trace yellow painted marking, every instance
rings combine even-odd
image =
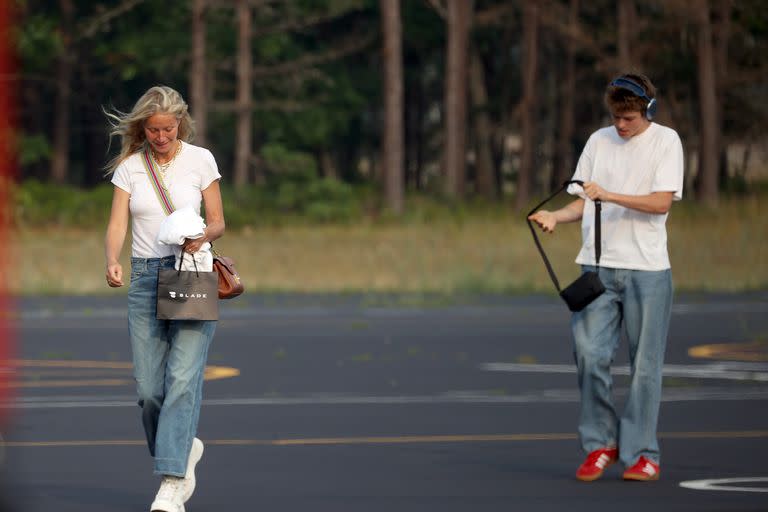
[[[768,437],[768,431],[736,431],[714,432],[708,432],[703,431],[699,432],[677,432],[663,433],[659,434],[659,437],[669,439],[747,439]]]
[[[223,446],[312,446],[335,445],[386,444],[468,443],[477,442],[523,442],[576,440],[578,435],[572,433],[546,433],[540,434],[450,435],[386,436],[308,438],[282,439],[232,439],[206,440],[205,444]],[[8,441],[0,444],[10,448],[53,447],[116,446],[143,446],[146,442],[142,440],[77,440],[75,441]],[[676,432],[659,433],[659,437],[666,439],[745,439],[768,438],[768,431],[758,430],[754,431]]]
[[[99,368],[122,369],[132,369],[132,364],[128,362],[100,361],[78,360],[8,360],[9,366],[24,367],[36,367],[47,368],[51,367],[60,368]]]
[[[107,446],[142,446],[146,444],[146,441],[132,440],[103,440],[99,441],[40,441],[18,442],[6,441],[0,445],[7,447],[84,447]]]
[[[240,371],[236,368],[219,366],[206,366],[205,370],[204,379],[207,380],[218,380],[228,378],[232,378],[240,375]]]
[[[350,437],[328,438],[310,438],[266,440],[219,440],[209,441],[214,445],[234,445],[238,446],[257,445],[287,446],[306,445],[343,445],[366,444],[408,444],[433,443],[482,442],[505,442],[563,440],[577,439],[575,434],[500,434],[498,435],[465,435],[399,436]]]
[[[133,367],[131,362],[109,361],[72,360],[36,360],[16,359],[3,362],[11,369],[43,369],[33,372],[19,371],[19,378],[11,379],[3,385],[6,387],[19,388],[93,387],[99,387],[132,385],[134,382],[133,378],[118,378],[125,374],[129,374]],[[237,368],[221,366],[205,366],[204,380],[217,380],[235,377],[241,374]],[[107,373],[114,374],[113,378],[91,379],[76,378],[86,374],[82,372],[64,373],[61,369],[74,369],[85,370],[89,369],[112,370]],[[47,377],[72,375],[73,379],[51,379]]]
[[[108,376],[113,373],[116,373],[108,370],[96,369],[85,369],[81,370],[73,369],[43,369],[38,371],[24,370],[22,375],[27,379],[38,379],[56,377],[81,378],[94,378],[100,376]]]
[[[691,347],[688,351],[688,355],[695,358],[699,358],[740,361],[768,361],[768,343],[762,342],[748,342],[746,343],[710,344]]]
[[[11,388],[45,388],[68,387],[90,387],[99,386],[103,387],[110,386],[119,386],[131,384],[135,381],[127,379],[80,379],[76,380],[50,380],[28,381],[11,381],[6,385]]]

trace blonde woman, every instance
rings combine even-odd
[[[214,158],[208,150],[189,143],[194,134],[193,123],[186,104],[179,93],[169,87],[155,86],[141,96],[129,113],[106,113],[112,124],[111,135],[121,138],[121,153],[107,166],[114,188],[111,212],[105,238],[106,280],[109,287],[122,287],[125,280],[119,259],[130,218],[132,235],[130,285],[128,295],[128,323],[139,404],[149,450],[154,459],[154,472],[162,477],[160,487],[150,511],[182,512],[195,487],[194,467],[202,456],[203,443],[195,437],[199,417],[204,371],[208,350],[216,328],[216,321],[156,320],[156,294],[158,269],[173,266],[175,261],[172,247],[157,243],[158,229],[166,216],[141,159],[146,155],[152,159],[176,208],[191,206],[199,214],[202,201],[205,207],[206,230],[201,238],[185,240],[184,251],[194,254],[205,243],[218,239],[224,233],[225,225],[219,185],[220,175]]]

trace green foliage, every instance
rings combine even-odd
[[[280,2],[252,2],[253,155],[266,163],[267,184],[237,193],[238,197],[257,195],[265,210],[244,209],[276,216],[313,216],[324,221],[344,219],[357,209],[368,211],[369,192],[377,186],[375,174],[360,169],[377,169],[381,143],[383,96],[380,0],[288,0]],[[68,109],[69,164],[68,182],[89,185],[98,179],[99,164],[115,154],[116,143],[105,156],[108,126],[99,108],[113,106],[126,112],[148,87],[163,82],[188,96],[191,37],[191,2],[100,0],[72,0],[72,22],[64,21],[63,4],[40,0],[14,0],[19,14],[12,32],[19,60],[19,107],[22,136],[19,147],[22,177],[47,177],[50,146],[56,118],[57,60],[65,47],[73,65]],[[615,2],[601,0],[579,3],[579,36],[567,34],[568,1],[548,2],[539,51],[542,60],[537,112],[541,148],[536,157],[542,168],[551,165],[560,106],[564,104],[565,49],[575,50],[577,90],[574,107],[576,130],[571,142],[576,152],[603,119],[601,92],[615,65],[617,36]],[[407,187],[423,192],[425,187],[438,188],[443,147],[446,21],[435,7],[443,2],[401,1],[406,133]],[[632,47],[635,64],[654,76],[668,123],[678,131],[687,150],[699,145],[697,31],[692,9],[679,2],[635,2],[637,22]],[[505,147],[503,142],[520,131],[517,109],[522,94],[521,65],[522,3],[505,0],[476,0],[470,46],[482,63],[488,103],[482,109],[470,108],[467,135],[470,146],[478,140],[473,123],[478,112],[488,113],[493,135],[491,145],[502,191],[514,179],[516,152]],[[761,143],[768,111],[763,77],[768,47],[768,14],[764,0],[743,0],[730,4],[729,40],[717,42],[728,49],[728,60],[719,97],[722,113],[723,140],[729,144]],[[212,2],[205,12],[209,96],[206,143],[223,169],[230,168],[236,148],[234,101],[236,95],[237,15],[232,3]],[[428,198],[415,200],[414,218],[430,217],[447,208],[454,217],[462,208]],[[344,185],[317,178],[319,155],[336,170]],[[742,191],[756,185],[741,178],[722,183],[724,190]],[[710,3],[716,41],[721,30],[718,7]],[[242,217],[242,226],[254,222],[242,213],[232,211],[232,218]]]
[[[343,181],[317,176],[314,161],[309,155],[288,151],[280,146],[270,146],[267,150],[271,172],[264,184],[236,187],[222,183],[222,198],[227,227],[235,229],[251,226],[276,226],[292,224],[349,224],[375,222],[383,225],[394,224],[428,225],[434,223],[448,223],[460,225],[473,219],[483,218],[493,221],[510,215],[509,208],[501,203],[489,203],[478,200],[459,202],[448,200],[438,195],[412,193],[407,196],[407,207],[405,216],[394,217],[382,209],[376,189],[368,185],[353,185]],[[96,225],[106,225],[111,205],[113,187],[106,183],[90,189],[50,184],[31,179],[13,187],[11,195],[16,224],[29,227],[49,227],[54,226],[84,228],[92,228]]]
[[[238,189],[223,187],[222,194],[227,225],[234,229],[258,225],[278,225],[286,223],[347,223],[360,218],[367,191],[336,180],[315,177],[303,173],[276,176],[263,186],[249,186]],[[106,226],[110,210],[113,186],[105,184],[89,190],[68,186],[48,184],[35,180],[28,180],[13,187],[11,195],[13,203],[14,220],[17,225],[28,227],[53,227],[92,228],[97,225]]]
[[[337,180],[317,177],[315,161],[310,155],[298,152],[292,152],[279,145],[273,145],[265,148],[265,159],[271,172],[266,183],[260,186],[247,186],[236,189],[224,186],[222,191],[225,215],[228,226],[238,228],[246,226],[295,222],[346,223],[360,218],[368,191]],[[110,208],[113,187],[107,184],[89,190],[43,183],[36,180],[28,180],[14,187],[12,194],[16,222],[21,225],[41,227],[53,225],[75,227],[93,227],[94,223],[106,224]]]
[[[22,25],[17,26],[15,33],[18,55],[28,69],[43,70],[52,63],[61,46],[61,40],[56,30],[58,22],[56,18],[49,15],[37,14],[28,17]]]
[[[265,187],[267,207],[272,211],[302,216],[312,221],[323,222],[351,221],[361,214],[361,202],[356,195],[352,185],[338,180],[318,177],[315,160],[310,154],[290,150],[278,144],[271,144],[264,147],[262,153],[268,168],[272,171],[269,176]]]
[[[280,144],[273,143],[264,145],[262,149],[262,155],[268,168],[275,174],[285,176],[289,176],[297,180],[308,179],[317,174],[315,159],[311,155],[296,151],[292,151]]]
[[[23,166],[37,163],[48,160],[51,155],[51,147],[48,138],[42,134],[36,134],[30,135],[21,133],[19,136],[18,143],[18,157],[19,163]]]
[[[34,180],[28,180],[12,188],[12,196],[14,204],[14,219],[17,225],[35,227],[49,227],[54,226],[91,228],[96,224],[106,225],[110,209],[112,194],[112,186],[104,185],[88,190],[79,189],[72,186],[47,184]]]
[[[323,178],[315,178],[304,181],[289,177],[280,177],[263,186],[250,186],[236,190],[223,186],[222,194],[227,225],[236,228],[247,226],[282,225],[288,223],[346,223],[360,219],[365,195],[364,191],[355,189],[350,185],[340,181]]]
[[[121,81],[140,79],[147,81],[170,81],[169,85],[177,86],[178,76],[187,70],[178,56],[189,52],[190,42],[187,31],[180,30],[179,23],[188,23],[189,10],[186,2],[180,2],[173,7],[173,15],[161,15],[168,7],[166,1],[150,0],[140,4],[126,16],[120,16],[113,21],[114,25],[109,32],[96,38],[97,45],[93,51],[95,57],[109,65],[113,73],[117,74]],[[137,22],[141,28],[137,31]]]

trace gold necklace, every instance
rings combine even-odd
[[[178,140],[177,147],[172,157],[166,162],[162,164],[158,162],[157,156],[154,150],[152,152],[153,159],[157,165],[159,169],[161,176],[165,180],[166,172],[173,162],[181,150],[182,144],[181,140]]]

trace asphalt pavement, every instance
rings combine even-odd
[[[224,304],[217,334],[210,352],[199,432],[207,447],[197,472],[198,488],[185,509],[189,512],[229,509],[249,511],[595,511],[766,511],[768,504],[768,292],[733,295],[679,295],[674,308],[665,369],[665,384],[659,428],[662,450],[661,481],[648,483],[624,482],[616,465],[599,482],[579,483],[572,475],[583,457],[575,434],[578,404],[567,310],[555,297],[467,297],[463,298],[376,296],[244,296]],[[35,298],[19,300],[15,311],[18,355],[15,401],[0,405],[12,411],[12,422],[5,427],[0,489],[11,512],[147,511],[158,485],[144,441],[132,378],[124,296]],[[626,345],[616,353],[614,385],[619,405],[627,391]]]

